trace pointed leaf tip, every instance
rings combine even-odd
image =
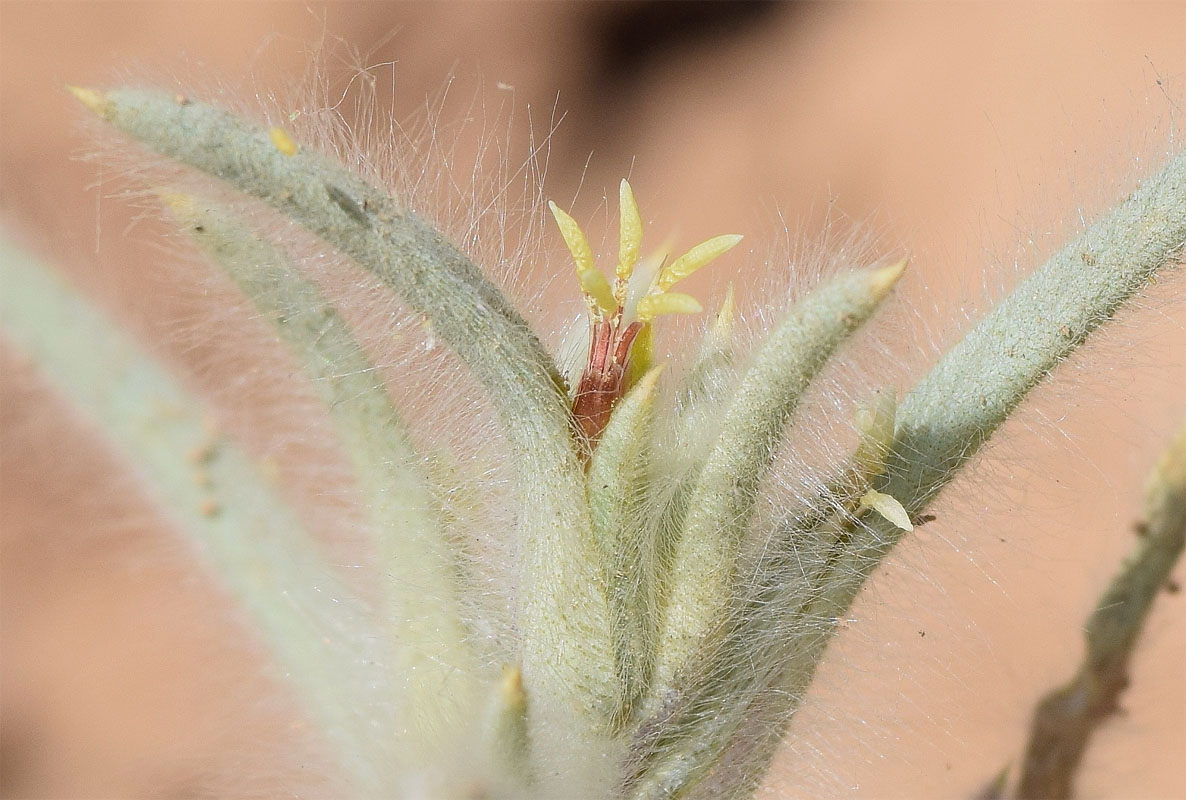
[[[889,266],[871,271],[869,279],[870,288],[875,297],[879,301],[885,297],[901,277],[908,264],[908,259],[904,258]]]
[[[74,97],[90,110],[100,116],[106,117],[110,108],[110,104],[105,94],[99,91],[83,87],[71,85],[67,85],[66,88]]]
[[[190,195],[178,192],[167,190],[161,190],[157,192],[159,198],[174,215],[183,220],[193,215],[195,210],[194,198]]]
[[[666,365],[660,364],[649,369],[638,381],[633,390],[645,399],[649,399],[650,394],[652,393]]]
[[[735,315],[735,291],[734,286],[731,282],[726,289],[726,293],[712,326],[713,333],[720,337],[728,337],[732,331]]]
[[[520,709],[525,707],[527,701],[521,668],[514,665],[504,665],[503,673],[499,688],[499,692],[504,706],[513,709]]]

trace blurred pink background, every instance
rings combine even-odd
[[[1120,195],[1169,145],[1186,75],[1186,8],[1180,3],[923,3],[752,5],[508,3],[8,2],[0,3],[0,222],[118,314],[164,326],[180,311],[146,293],[137,277],[154,267],[129,209],[95,193],[96,166],[71,159],[88,147],[63,83],[105,86],[158,71],[258,87],[280,86],[305,72],[308,45],[327,32],[366,52],[368,63],[397,60],[398,106],[412,113],[456,75],[441,118],[450,123],[479,95],[520,107],[510,139],[526,153],[527,121],[565,115],[552,140],[545,189],[580,219],[599,219],[620,175],[629,174],[653,230],[678,230],[682,241],[738,230],[759,256],[784,242],[778,214],[811,236],[831,217],[871,220],[880,253],[910,252],[914,265],[902,288],[918,308],[942,310],[928,323],[947,333],[986,286],[1007,285],[1079,223]],[[1165,289],[1039,395],[951,500],[872,580],[837,641],[765,791],[772,797],[966,797],[1003,766],[1018,759],[1032,703],[1078,664],[1081,622],[1129,547],[1143,473],[1186,407],[1186,342],[1182,304],[1167,305]],[[0,793],[5,797],[181,797],[267,794],[268,749],[285,738],[266,713],[241,714],[259,680],[238,635],[228,637],[218,591],[167,545],[158,520],[138,503],[115,458],[54,399],[23,382],[3,381],[0,495]],[[1181,798],[1186,790],[1186,599],[1166,593],[1149,621],[1122,714],[1109,723],[1089,751],[1080,784],[1082,798]],[[11,350],[0,350],[6,374],[24,369]],[[232,775],[264,776],[236,787]]]

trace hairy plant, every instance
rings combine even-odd
[[[820,468],[810,497],[769,514],[762,509],[781,446],[797,437],[796,409],[839,348],[878,310],[907,266],[903,261],[839,272],[799,299],[748,353],[740,345],[731,293],[698,344],[665,360],[655,342],[666,315],[701,312],[698,300],[671,288],[739,243],[740,236],[715,236],[676,258],[642,257],[643,219],[627,181],[620,185],[618,258],[610,281],[577,221],[551,204],[588,310],[574,363],[548,351],[513,303],[472,260],[366,168],[308,148],[282,125],[261,124],[186,96],[143,89],[71,90],[98,117],[179,168],[145,172],[144,183],[180,230],[231,280],[290,351],[328,413],[366,511],[374,586],[348,581],[259,459],[208,425],[202,403],[79,297],[14,249],[3,254],[3,335],[86,412],[123,451],[243,608],[303,703],[332,764],[334,792],[357,797],[746,797],[754,792],[800,704],[838,622],[872,572],[1029,392],[1186,247],[1186,157],[1180,153],[1019,285],[899,400],[892,388],[871,394],[853,421],[856,443],[848,454]],[[395,332],[418,327],[422,341],[447,345],[495,415],[513,478],[511,511],[487,520],[484,494],[504,491],[481,458],[462,458],[442,442],[423,441],[395,386],[377,380],[379,361],[327,284],[314,278],[288,245],[294,239],[315,241],[318,253],[369,273],[407,309]],[[482,545],[496,537],[514,559],[512,584],[492,582]]]

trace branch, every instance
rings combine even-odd
[[[1086,656],[1072,682],[1047,694],[1036,706],[1016,796],[1020,800],[1060,800],[1071,797],[1075,773],[1093,733],[1118,706],[1119,697],[1128,684],[1128,666],[1136,643],[1154,600],[1164,586],[1186,543],[1186,424],[1181,427],[1163,453],[1148,480],[1143,521],[1138,529],[1142,538],[1099,601],[1086,626]]]

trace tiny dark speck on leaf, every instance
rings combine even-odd
[[[326,184],[325,188],[330,198],[348,216],[356,222],[367,227],[371,225],[366,211],[348,194],[341,189],[331,184]]]

